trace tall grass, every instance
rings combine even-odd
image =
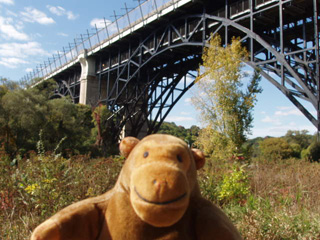
[[[67,159],[50,154],[41,154],[37,155],[33,154],[30,158],[20,160],[17,168],[10,165],[9,161],[5,158],[0,159],[0,218],[0,239],[10,239],[14,240],[23,239],[28,239],[33,229],[40,223],[64,207],[72,203],[83,199],[101,194],[112,188],[116,180],[122,164],[123,159],[119,158],[109,158],[91,159],[87,156],[78,156]]]
[[[216,162],[208,161],[207,166],[199,172],[199,181],[203,195],[215,203],[220,205],[239,229],[244,239],[255,240],[305,239],[303,240],[320,239],[320,164],[294,159],[279,162],[255,160],[249,165],[242,165],[232,162]],[[123,159],[118,157],[93,159],[87,156],[75,156],[67,159],[53,154],[34,154],[27,158],[18,160],[18,166],[13,166],[4,155],[0,158],[0,239],[8,240],[29,239],[32,230],[40,223],[64,207],[76,201],[104,193],[113,186],[123,163]]]
[[[216,162],[201,172],[200,177],[200,181],[203,193],[214,202],[220,205],[238,227],[244,239],[257,240],[299,239],[309,240],[313,239],[316,240],[320,239],[320,163],[312,163],[298,159],[290,159],[279,161],[265,161],[257,160],[245,168],[249,180],[248,183],[251,191],[246,194],[239,195],[239,190],[230,190],[231,194],[227,202],[219,199],[221,188],[219,188],[227,178],[224,176],[233,176],[234,168],[226,163]],[[242,189],[248,187],[243,184]],[[208,179],[212,181],[208,185]],[[234,185],[235,189],[240,185]]]

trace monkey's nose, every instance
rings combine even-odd
[[[157,194],[161,194],[161,192],[165,190],[166,188],[167,190],[168,183],[166,179],[154,179],[153,182],[154,186],[156,190]]]

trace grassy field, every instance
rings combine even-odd
[[[220,206],[229,216],[238,228],[244,239],[256,240],[263,239],[306,239],[320,239],[320,164],[294,159],[283,161],[266,161],[257,158],[249,164],[243,165],[229,161],[223,162],[216,162],[208,161],[205,168],[199,172],[199,181],[203,195]],[[29,238],[34,227],[60,209],[72,203],[88,197],[96,196],[108,190],[114,185],[124,160],[120,157],[92,159],[86,156],[77,156],[66,159],[56,155],[43,155],[31,154],[30,159],[20,159],[17,166],[11,166],[9,161],[4,156],[0,158],[0,239],[9,239],[16,240]]]

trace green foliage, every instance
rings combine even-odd
[[[95,147],[99,149],[99,150],[104,156],[117,153],[116,151],[117,147],[116,147],[118,136],[114,136],[113,133],[113,127],[114,129],[113,122],[114,124],[113,119],[110,119],[110,118],[112,114],[105,105],[100,104],[100,105],[95,108],[92,113],[92,117],[95,128],[91,130],[91,136],[96,139],[95,143]]]
[[[256,70],[247,86],[243,87],[242,79],[245,75],[241,70],[243,66],[243,62],[246,61],[248,53],[244,47],[242,47],[239,39],[233,38],[232,43],[224,48],[221,45],[221,40],[220,36],[214,36],[210,42],[210,47],[206,49],[202,57],[203,61],[202,69],[204,73],[198,78],[197,84],[197,88],[191,101],[200,112],[202,120],[207,127],[200,132],[199,140],[197,141],[198,145],[203,147],[204,151],[210,154],[215,158],[230,158],[234,156],[242,155],[242,146],[246,140],[252,126],[253,117],[252,112],[256,99],[256,94],[261,92],[259,85],[261,78],[259,72]]]
[[[3,91],[7,92],[5,91],[11,91],[17,89],[21,88],[20,87],[19,84],[13,81],[6,78],[0,76],[0,98],[1,96],[1,92]]]
[[[250,166],[244,168],[229,161],[223,161],[213,160],[208,162],[205,168],[199,171],[199,183],[203,196],[218,204],[227,214],[239,229],[244,239],[266,240],[277,239],[319,239],[320,219],[319,209],[320,201],[319,189],[320,185],[320,164],[301,160],[292,159],[287,161],[275,162],[277,161],[252,162]],[[10,166],[10,160],[0,154],[0,236],[4,239],[29,239],[31,231],[40,223],[65,206],[85,198],[96,196],[105,192],[114,185],[124,160],[120,157],[110,158],[89,159],[88,156],[77,156],[67,159],[55,154],[44,154],[45,150],[39,141],[39,154],[30,154],[30,158],[21,159],[19,166]],[[229,197],[219,200],[219,194]],[[237,182],[247,183],[242,185]]]
[[[292,149],[293,153],[292,154],[293,157],[300,158],[302,149],[301,150],[301,145],[297,143],[291,143],[289,144],[291,149]]]
[[[267,160],[277,160],[286,159],[295,155],[293,150],[285,139],[281,138],[265,138],[260,144],[260,149],[263,157]]]
[[[305,149],[311,144],[313,136],[307,133],[309,132],[306,130],[298,131],[292,130],[288,130],[285,136],[284,137],[287,141],[290,144],[294,143],[300,145],[301,149]]]
[[[199,134],[200,129],[199,127],[194,125],[187,129],[182,126],[177,126],[175,123],[163,122],[159,129],[158,133],[169,134],[180,138],[187,142],[189,146],[192,146],[196,140]]]
[[[248,176],[244,169],[244,165],[239,167],[235,165],[234,164],[232,171],[224,175],[222,182],[220,186],[218,186],[218,200],[224,203],[232,202],[232,201],[236,202],[240,202],[246,199],[250,192],[250,188],[248,178]]]
[[[53,151],[55,147],[62,138],[67,137],[60,148],[65,149],[72,149],[72,152],[77,153],[89,152],[92,142],[90,132],[94,126],[92,122],[90,107],[83,105],[78,105],[74,104],[67,98],[48,100],[55,85],[55,81],[47,81],[39,84],[33,88],[25,89],[15,88],[11,87],[11,91],[7,89],[5,84],[2,85],[2,91],[0,95],[0,141],[3,145],[5,150],[12,158],[19,154],[23,156],[26,152],[36,149],[36,144],[39,139],[38,134],[42,129],[43,139],[43,143],[47,150]]]
[[[217,160],[230,159],[234,154],[234,146],[230,144],[228,137],[218,131],[215,130],[209,126],[205,128],[200,130],[199,136],[196,142],[197,146],[204,151],[205,155],[211,156],[212,159],[219,159]]]
[[[320,162],[320,142],[316,141],[314,142],[309,146],[307,151],[308,155],[308,159],[311,161]]]
[[[246,193],[249,186],[249,193],[244,197],[236,201],[224,201],[218,200],[219,192],[224,182],[230,183],[235,177],[230,177],[235,172],[230,169],[235,168],[239,175],[240,167],[234,167],[234,163],[214,160],[208,162],[205,168],[199,172],[199,182],[202,195],[219,205],[227,214],[239,229],[244,239],[253,239],[257,240],[274,239],[319,239],[320,219],[319,209],[320,203],[319,191],[320,185],[320,164],[296,159],[289,159],[285,161],[253,161],[249,166],[245,168],[245,175],[251,177],[247,177],[248,185],[243,185]],[[231,186],[231,184],[227,184],[224,186]]]
[[[232,163],[229,161],[224,161],[213,159],[207,162],[207,164],[203,170],[199,174],[199,182],[201,190],[202,195],[206,198],[216,203],[221,205],[228,204],[241,204],[245,202],[251,191],[250,190],[249,177],[248,173],[245,169],[245,165],[239,165],[239,163]]]
[[[307,149],[303,149],[301,152],[301,156],[300,154],[301,158],[301,159],[308,160],[310,157],[310,153],[308,147]]]
[[[123,158],[116,157],[113,159],[110,158],[90,159],[86,156],[74,156],[68,159],[62,157],[58,154],[43,154],[44,150],[41,143],[39,142],[40,155],[31,154],[30,158],[20,160],[19,167],[15,167],[10,166],[10,161],[5,161],[0,157],[0,233],[1,239],[29,239],[31,231],[38,225],[58,211],[74,202],[90,197],[93,197],[101,194],[113,187],[115,183],[123,162]]]

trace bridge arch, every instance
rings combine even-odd
[[[316,57],[311,50],[301,49],[287,42],[285,47],[283,40],[277,41],[264,33],[264,37],[253,31],[252,25],[248,28],[232,20],[204,13],[205,14],[187,15],[166,24],[166,26],[158,29],[149,34],[145,39],[141,41],[136,49],[130,53],[128,58],[116,67],[118,72],[112,87],[108,90],[109,94],[102,101],[106,102],[112,112],[116,112],[119,130],[129,122],[132,126],[129,135],[136,135],[147,121],[148,133],[155,132],[176,103],[194,84],[194,80],[187,83],[185,76],[192,71],[196,70],[201,62],[202,48],[207,46],[212,34],[220,34],[227,45],[230,41],[232,36],[240,36],[241,40],[250,52],[250,58],[247,64],[252,67],[260,69],[262,75],[276,87],[318,128],[319,122],[303,105],[300,100],[309,101],[319,114],[318,103],[318,84],[313,73],[315,66],[309,63],[314,61]],[[158,64],[150,63],[163,56],[171,56],[177,52],[182,57],[166,62],[160,60]],[[98,72],[99,77],[109,74],[116,69],[110,68]],[[308,54],[310,61],[301,61],[300,54]],[[161,93],[155,98],[151,97],[156,93],[158,87],[162,89]],[[179,81],[184,78],[182,89],[177,88]],[[149,71],[149,74],[143,76],[149,80],[142,79],[142,71]],[[152,119],[152,112],[157,109],[156,117]],[[135,89],[128,94],[128,88]],[[164,81],[170,83],[164,86]],[[272,75],[267,72],[272,72]]]
[[[69,96],[70,97],[72,102],[75,103],[76,103],[76,99],[74,95],[74,91],[72,90],[70,86],[67,82],[68,81],[62,80],[58,80],[56,81],[57,87],[54,92],[50,98],[50,99],[61,98]]]

